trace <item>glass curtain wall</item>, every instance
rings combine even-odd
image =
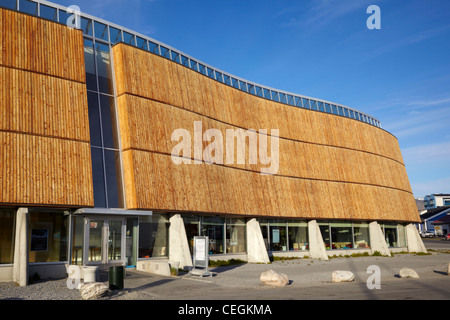
[[[368,223],[336,222],[319,222],[318,224],[321,232],[323,241],[326,249],[363,249],[370,248],[369,229]]]
[[[185,228],[190,250],[193,252],[193,242],[195,236],[208,236],[209,244],[209,254],[221,254],[242,253],[246,253],[246,224],[244,219],[236,218],[226,218],[211,216],[198,216],[185,214],[183,217]]]
[[[30,225],[28,237],[29,241],[29,263],[42,262],[54,262],[67,261],[68,257],[67,255],[68,251],[68,230],[69,218],[64,213],[56,212],[48,212],[32,211],[30,214]]]
[[[150,216],[143,216],[139,218],[139,235],[138,258],[167,257],[169,253],[168,251],[169,245],[169,221],[167,215],[161,214],[154,214]]]
[[[200,236],[208,236],[209,244],[209,254],[224,254],[224,225],[225,219],[218,217],[202,217],[201,232]]]
[[[12,210],[4,209],[0,209],[0,264],[9,264],[13,263],[14,255],[14,241],[15,231],[14,233],[15,227],[15,211],[11,209]]]
[[[406,239],[405,228],[403,225],[397,224],[383,224],[382,227],[388,247],[406,247]]]
[[[308,250],[309,246],[307,221],[294,220],[272,219],[274,220],[259,220],[262,235],[268,251],[280,251],[303,250]]]
[[[86,83],[88,98],[88,106],[91,147],[92,164],[94,195],[94,206],[108,208],[123,208],[123,200],[120,165],[120,156],[118,144],[117,122],[116,118],[110,47],[108,29],[106,25],[86,19],[82,17],[81,22],[84,38],[84,51],[86,75]],[[60,11],[60,19],[66,17],[66,13]]]
[[[246,252],[246,224],[244,219],[232,218],[226,218],[226,253],[239,253]]]

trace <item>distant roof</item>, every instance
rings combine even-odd
[[[450,224],[450,215],[447,215],[443,217],[438,220],[437,220],[431,223],[435,225],[440,224]]]
[[[450,206],[444,206],[436,208],[427,210],[427,212],[421,215],[420,216],[421,220],[423,220],[435,215],[436,215],[446,210],[450,209]]]
[[[436,193],[438,194],[432,194],[430,195],[439,196],[450,196],[450,194]],[[428,196],[430,196],[429,194]]]

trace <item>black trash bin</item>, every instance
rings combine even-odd
[[[114,266],[109,268],[109,289],[112,290],[123,289],[124,287],[124,267],[122,266]]]

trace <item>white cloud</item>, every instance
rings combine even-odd
[[[402,153],[404,160],[406,166],[410,166],[420,164],[425,165],[424,168],[429,167],[437,163],[443,163],[450,164],[450,142],[444,142],[438,143],[425,145],[421,145],[402,149]]]

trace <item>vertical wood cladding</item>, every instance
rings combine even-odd
[[[93,206],[93,201],[89,125],[85,79],[83,43],[82,33],[59,24],[16,12],[0,9],[0,43],[1,47],[0,62],[0,189],[0,204],[46,205],[55,206]]]
[[[120,43],[113,48],[120,128],[124,158],[124,173],[128,208],[190,211],[298,218],[418,221],[418,215],[399,147],[397,139],[386,131],[358,121],[330,114],[316,112],[269,101],[227,86],[178,64],[147,52]],[[225,129],[280,129],[279,172],[275,175],[261,175],[259,165],[175,164],[171,161],[170,153],[176,142],[171,142],[171,133],[178,128],[188,129],[193,137],[193,121],[202,121],[203,132],[211,127],[224,133]]]

